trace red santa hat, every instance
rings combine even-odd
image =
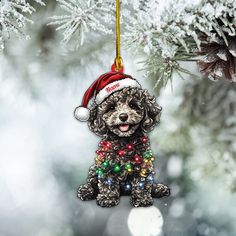
[[[129,75],[127,75],[121,72],[115,72],[113,71],[102,75],[88,88],[83,97],[82,104],[81,106],[75,108],[74,114],[75,118],[79,120],[80,121],[86,121],[88,120],[90,115],[90,111],[87,107],[90,100],[94,97],[95,103],[98,104],[103,103],[104,99],[111,95],[114,92],[122,89],[126,87],[141,87],[137,80],[136,80]]]

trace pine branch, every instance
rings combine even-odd
[[[236,124],[235,114],[236,116],[236,86],[233,84],[227,84],[224,80],[218,83],[214,83],[208,80],[197,80],[193,83],[188,83],[185,89],[184,97],[182,98],[183,102],[180,108],[183,117],[188,117],[190,130],[195,133],[193,141],[194,143],[193,156],[197,157],[190,162],[194,162],[194,169],[198,168],[204,177],[208,174],[217,176],[221,173],[225,173],[222,177],[229,188],[235,187],[234,183],[236,179],[235,166],[236,168],[236,148],[235,144],[236,130],[235,128]],[[204,172],[204,168],[207,166],[211,167],[215,165],[211,173]],[[204,149],[206,153],[202,154],[202,158],[199,156],[198,149]],[[199,161],[204,160],[204,164]]]
[[[97,1],[93,0],[86,1],[78,0],[71,0],[67,1],[63,0],[57,0],[61,7],[68,15],[62,15],[54,16],[49,19],[53,20],[48,25],[58,25],[57,30],[63,30],[63,42],[66,44],[73,39],[75,39],[77,48],[83,44],[84,40],[85,34],[90,31],[95,31],[103,33],[108,34],[112,32],[112,31],[104,25],[109,20],[110,16],[111,9],[109,8],[109,4],[102,0]]]
[[[11,34],[20,35],[24,35],[23,31],[22,30],[28,22],[29,23],[34,23],[25,15],[31,15],[34,11],[35,13],[35,8],[26,0],[10,0],[8,1],[0,1],[0,50],[3,50],[4,48],[5,41],[10,38]],[[43,6],[46,5],[40,0],[33,0]]]
[[[126,21],[125,37],[127,45],[137,51],[137,48],[143,50],[148,56],[148,62],[152,59],[157,61],[153,63],[157,68],[165,66],[157,64],[168,59],[178,62],[181,61],[195,61],[200,52],[204,43],[209,43],[223,41],[226,47],[230,47],[229,38],[236,36],[235,29],[235,20],[236,12],[235,1],[231,0],[222,1],[218,0],[214,1],[209,0],[205,1],[198,1],[193,3],[189,1],[175,0],[169,1],[167,5],[161,9],[161,2],[153,1],[149,0],[145,8],[133,7],[133,11],[130,12]],[[225,71],[225,73],[221,73],[221,77],[227,77],[231,82],[234,78],[234,71],[230,68]],[[170,76],[167,72],[161,79],[166,85],[166,81],[172,78],[173,69]],[[163,60],[158,57],[152,57],[153,54],[160,54]],[[153,75],[155,71],[147,71],[147,74]],[[224,68],[224,63],[218,67]],[[231,62],[227,62],[229,68]],[[148,66],[148,70],[153,68]],[[232,65],[233,69],[236,65]],[[231,50],[235,53],[234,49]]]

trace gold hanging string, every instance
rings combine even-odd
[[[115,66],[115,70],[118,71],[123,69],[123,63],[120,50],[120,0],[116,0],[116,56],[114,64]]]

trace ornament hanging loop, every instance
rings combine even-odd
[[[116,71],[120,71],[123,70],[123,61],[121,56],[120,43],[120,0],[116,0],[116,57],[114,62],[114,66]]]
[[[121,57],[117,58],[116,56],[114,63],[116,72],[117,71],[123,71],[123,61]]]

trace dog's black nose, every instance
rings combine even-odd
[[[129,118],[128,117],[127,113],[122,113],[119,115],[119,119],[124,122],[125,121]]]

